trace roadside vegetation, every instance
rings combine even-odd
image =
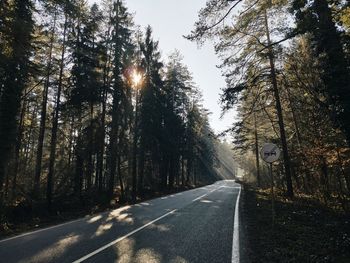
[[[349,213],[345,213],[336,203],[326,205],[310,195],[302,195],[295,197],[293,201],[285,198],[282,191],[278,193],[275,204],[275,220],[272,224],[271,199],[270,191],[267,189],[263,190],[244,185],[244,189],[242,193],[241,205],[243,232],[247,237],[245,252],[245,256],[248,262],[327,262],[345,263],[349,261],[350,255],[350,218]]]
[[[256,183],[258,187],[265,187],[271,184],[268,167],[261,159],[259,151],[264,144],[270,142],[277,144],[282,152],[280,160],[273,165],[273,172],[277,188],[283,190],[288,198],[293,198],[298,193],[310,195],[325,203],[330,202],[335,198],[344,209],[349,210],[350,182],[350,56],[349,46],[350,42],[349,1],[316,0],[312,1],[288,1],[282,0],[272,1],[236,0],[232,1],[208,0],[205,8],[201,10],[193,31],[186,38],[199,43],[209,39],[215,41],[216,52],[222,59],[221,66],[227,85],[222,92],[222,104],[224,113],[235,108],[239,114],[227,133],[232,135],[236,159],[246,173],[245,180]]]

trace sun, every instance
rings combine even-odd
[[[140,73],[136,70],[134,70],[131,75],[131,77],[133,84],[137,87],[141,84],[142,80],[142,74]]]

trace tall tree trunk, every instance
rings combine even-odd
[[[169,181],[168,188],[171,189],[174,187],[175,177],[175,166],[174,153],[172,153],[171,155],[170,153],[169,168]]]
[[[300,131],[298,121],[297,122],[298,118],[297,117],[295,108],[293,104],[290,92],[290,89],[288,87],[288,83],[285,88],[286,88],[287,94],[288,99],[292,115],[292,118],[296,134],[296,136],[298,144],[299,149],[301,150],[301,146],[302,140]]]
[[[181,185],[184,186],[185,182],[185,171],[184,166],[185,168],[184,157],[184,153],[182,153],[181,158]]]
[[[98,191],[102,192],[103,173],[104,169],[103,168],[104,163],[105,143],[105,138],[106,134],[105,127],[106,114],[107,94],[107,88],[109,81],[107,80],[108,78],[108,72],[109,72],[108,68],[107,63],[110,64],[107,61],[105,66],[104,73],[104,81],[102,93],[102,98],[101,107],[102,105],[101,120],[99,138],[99,148],[97,156],[97,169],[96,174],[97,172],[97,177]]]
[[[143,181],[145,172],[145,146],[142,136],[140,139],[140,148],[138,151],[138,173],[135,175],[137,176],[136,180],[139,179],[139,185],[141,181],[143,185]],[[134,199],[136,200],[137,192],[135,192],[133,198]]]
[[[45,135],[46,121],[47,110],[48,90],[50,85],[50,81],[52,62],[52,58],[54,38],[56,28],[57,10],[55,10],[53,25],[51,33],[50,46],[49,51],[49,55],[47,69],[46,81],[44,87],[42,102],[41,110],[40,127],[39,132],[37,152],[36,159],[35,173],[34,182],[34,187],[33,192],[34,196],[39,197],[40,184],[40,180],[42,168],[42,160],[44,140]]]
[[[78,115],[78,126],[75,150],[74,149],[76,160],[75,168],[74,183],[74,194],[79,197],[82,202],[82,197],[83,177],[83,172],[84,160],[83,155],[84,151],[83,147],[82,128],[82,114],[80,109],[77,115]]]
[[[350,176],[345,172],[342,159],[340,155],[339,148],[337,150],[337,158],[339,166],[341,173],[342,174],[345,181],[346,186],[347,190],[347,195],[350,196]]]
[[[64,60],[66,48],[66,35],[68,23],[68,18],[66,13],[65,18],[63,36],[63,41],[62,46],[60,66],[59,79],[56,98],[55,108],[53,116],[51,134],[51,141],[50,145],[51,145],[49,161],[49,166],[47,178],[47,186],[46,197],[49,211],[51,208],[52,200],[53,186],[53,182],[56,154],[57,138],[58,126],[60,107],[60,102],[63,83]]]
[[[321,182],[323,186],[323,192],[325,197],[325,201],[329,200],[330,198],[330,194],[329,179],[328,164],[327,166],[326,158],[323,156],[321,156],[321,165],[322,177]]]
[[[181,155],[177,154],[175,160],[174,159],[175,163],[175,174],[176,182],[176,186],[179,186],[180,182],[180,156]]]
[[[135,108],[134,125],[133,130],[134,128],[133,135],[133,146],[132,175],[132,199],[134,203],[136,201],[137,189],[136,191],[137,183],[137,152],[138,132],[138,120],[139,96],[138,94],[139,92],[136,88],[135,93]],[[141,177],[140,175],[138,184],[139,182],[138,188],[140,193],[142,192],[143,184],[143,176]]]
[[[125,200],[124,187],[122,175],[121,170],[121,158],[122,157],[118,156],[118,174],[120,189],[121,193],[120,200],[122,202],[126,201]]]
[[[192,156],[188,156],[187,161],[187,165],[186,169],[187,167],[186,171],[187,173],[186,182],[187,186],[190,182],[190,179],[192,171],[193,165]]]
[[[111,198],[112,194],[113,196],[114,189],[116,170],[116,165],[118,157],[118,151],[117,146],[118,142],[119,126],[119,120],[118,116],[119,112],[118,110],[119,106],[119,100],[118,95],[115,94],[114,96],[112,114],[112,125],[110,136],[110,148],[109,169],[109,179],[108,192]]]
[[[93,137],[94,139],[93,132],[93,120],[94,106],[92,102],[90,102],[90,120],[89,135],[88,150],[87,155],[88,153],[87,160],[87,171],[86,175],[87,183],[87,189],[91,191],[94,164],[93,163]]]
[[[267,14],[267,10],[265,9],[264,15],[266,34],[267,38],[268,50],[268,56],[270,64],[270,71],[272,84],[275,100],[279,126],[280,130],[280,135],[283,153],[284,164],[286,180],[287,188],[287,196],[292,198],[294,195],[292,182],[291,175],[291,168],[286,136],[282,110],[279,92],[275,67],[273,47],[271,45],[270,33]]]
[[[118,145],[119,125],[120,103],[122,84],[120,80],[120,74],[121,74],[120,70],[119,65],[115,65],[113,73],[114,77],[112,111],[112,116],[110,138],[110,142],[109,149],[110,147],[109,168],[109,180],[108,191],[111,198],[114,192],[114,188],[116,169],[116,164],[118,157],[118,148],[117,150]],[[113,4],[116,8],[115,12],[117,13],[115,15],[116,19],[114,29],[116,33],[119,33],[120,24],[119,17],[119,11],[120,13],[119,6],[120,0],[116,0],[118,1]],[[121,58],[120,55],[121,51],[121,47],[115,42],[116,47],[115,54],[115,63],[120,63]]]
[[[29,161],[30,153],[35,151],[34,148],[34,138],[33,131],[36,123],[35,119],[36,120],[38,115],[39,105],[35,104],[31,116],[30,114],[31,123],[28,130],[27,135],[28,133],[27,138],[25,145],[24,154],[24,163],[23,174],[26,175],[27,175],[27,170]]]
[[[74,150],[73,151],[74,139],[74,124],[75,120],[74,115],[71,116],[70,127],[69,136],[68,153],[68,168],[69,172],[71,167],[72,162],[72,158]]]
[[[15,153],[14,168],[12,186],[12,197],[15,197],[16,193],[17,179],[19,167],[19,159],[20,151],[22,147],[23,134],[24,124],[25,113],[26,113],[27,102],[24,98],[23,104],[22,102],[22,107],[21,111],[19,124],[17,138],[15,149]]]
[[[103,83],[101,95],[101,113],[99,139],[97,155],[96,181],[98,186],[98,191],[102,193],[103,184],[104,164],[105,144],[106,130],[105,126],[106,118],[107,98],[110,81],[110,76],[109,78],[110,71],[111,59],[111,55],[110,38],[111,28],[110,23],[106,33],[107,48],[106,53],[106,60],[104,64],[103,71]],[[111,19],[111,10],[109,14],[109,19]]]
[[[258,187],[261,187],[260,171],[259,158],[259,144],[258,139],[257,124],[256,115],[254,112],[254,123],[255,133],[254,131],[255,137],[255,154],[256,160],[257,178],[257,183]]]
[[[82,149],[82,138],[80,138],[80,135],[78,135],[76,147],[75,151],[76,159],[76,163],[74,181],[74,192],[77,197],[82,198],[83,175],[83,168],[84,160],[82,154],[83,150]]]
[[[105,135],[106,133],[105,128],[106,108],[106,91],[102,91],[104,92],[102,105],[101,122],[99,137],[99,148],[97,156],[97,169],[96,174],[97,172],[97,177],[98,191],[102,193],[103,183],[103,174],[104,168],[103,170],[104,163],[105,143]]]
[[[160,159],[159,162],[161,166],[160,175],[160,189],[161,191],[166,189],[167,187],[168,176],[169,170],[169,162],[170,160],[169,155],[166,151],[164,154],[163,152],[163,158],[158,158]]]
[[[197,184],[198,177],[197,179],[198,173],[198,159],[197,157],[194,161],[194,165],[192,166],[194,166],[193,177],[194,186],[198,185]]]

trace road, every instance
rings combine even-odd
[[[155,199],[149,201],[69,222],[48,228],[39,230],[8,239],[0,240],[0,262],[9,263],[16,262],[62,262],[105,262],[182,262],[217,263],[233,262],[236,255],[237,247],[233,239],[237,239],[236,231],[234,231],[234,224],[236,202],[240,191],[240,186],[232,181],[224,180],[208,186]]]

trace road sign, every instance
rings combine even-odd
[[[267,143],[262,146],[260,153],[261,157],[264,161],[268,163],[272,163],[278,160],[280,156],[280,150],[277,145],[276,145],[272,143]]]

